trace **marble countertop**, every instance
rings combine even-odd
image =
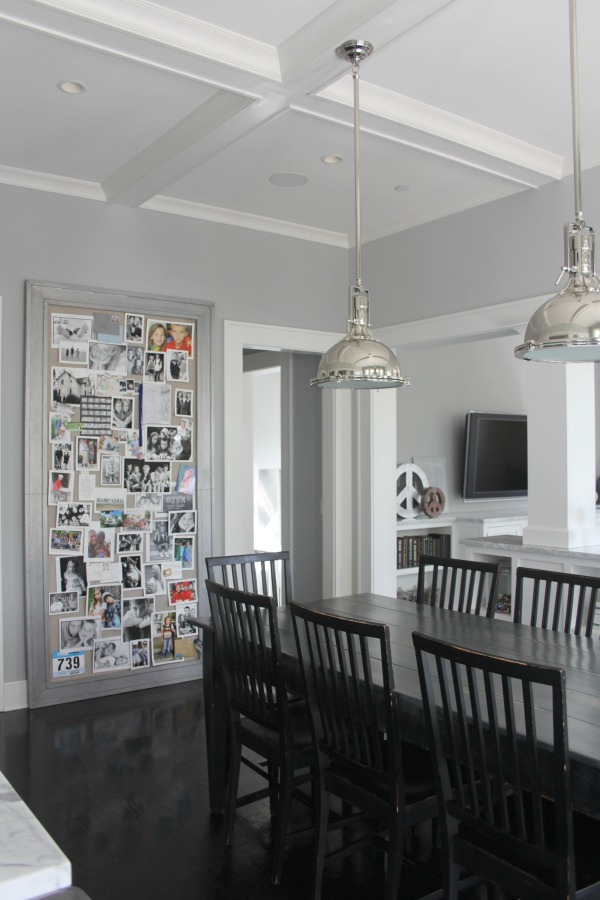
[[[483,548],[487,550],[519,551],[533,555],[574,558],[590,560],[600,563],[600,545],[568,549],[564,548],[546,547],[524,544],[522,536],[506,535],[497,535],[489,537],[465,538],[461,540],[461,544],[474,547]]]
[[[4,900],[28,900],[71,885],[71,866],[70,862],[10,784],[0,772],[0,897]]]

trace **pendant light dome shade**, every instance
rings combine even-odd
[[[373,336],[370,325],[369,292],[363,287],[361,279],[360,200],[359,97],[358,92],[359,62],[368,57],[374,48],[368,41],[351,40],[346,42],[336,49],[336,54],[351,64],[354,83],[354,126],[356,283],[350,290],[348,329],[346,336],[323,355],[319,364],[316,378],[311,380],[311,385],[326,388],[374,389],[399,387],[410,383],[409,379],[402,377],[399,363],[393,351]]]
[[[575,203],[576,220],[565,225],[565,261],[558,284],[565,273],[569,276],[566,285],[560,292],[545,303],[533,314],[527,327],[523,343],[515,348],[515,356],[527,360],[554,362],[600,362],[600,281],[595,272],[594,255],[594,232],[583,220],[581,200],[581,174],[579,140],[579,120],[577,47],[576,0],[570,0],[570,42]]]

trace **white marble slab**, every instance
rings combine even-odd
[[[31,900],[42,895],[72,885],[71,865],[69,861],[4,776],[0,772],[0,897],[4,900]]]

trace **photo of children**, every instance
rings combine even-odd
[[[59,503],[68,501],[72,498],[73,490],[73,474],[70,472],[59,472],[54,470],[49,472],[49,489],[48,504],[56,506]]]
[[[167,379],[171,381],[184,382],[189,382],[188,365],[188,354],[184,351],[166,349],[166,360],[167,364],[166,369],[167,375]]]
[[[146,350],[163,353],[166,348],[167,336],[167,329],[164,323],[157,321],[149,320],[147,324],[147,333]]]
[[[117,669],[129,669],[131,661],[129,644],[119,640],[104,641],[106,640],[96,640],[94,644],[93,667],[93,673],[102,672],[113,671]]]
[[[72,592],[54,592],[49,594],[49,615],[72,613],[79,613],[79,595],[74,591]]]
[[[143,343],[144,323],[144,316],[137,314],[125,314],[125,339],[127,343]]]
[[[197,601],[196,583],[196,579],[191,579],[187,580],[173,580],[167,582],[168,596],[170,605],[174,605],[182,603],[187,604],[193,603]]]
[[[95,639],[99,637],[100,633],[100,622],[91,618],[70,618],[59,621],[59,649],[62,651],[73,649],[77,649],[92,650]]]
[[[87,588],[86,573],[86,569],[83,556],[78,556],[66,557],[58,556],[56,562],[56,581],[58,590],[66,592],[75,592],[80,596],[85,597]]]
[[[52,447],[52,465],[55,470],[60,471],[67,471],[72,469],[73,465],[73,449],[71,441],[62,441],[58,440],[53,442]]]
[[[182,537],[174,536],[174,560],[181,564],[182,570],[194,568],[194,537]]]
[[[122,633],[124,641],[131,641],[141,639],[150,639],[151,633],[152,614],[154,611],[154,598],[146,596],[137,598],[123,599]]]
[[[127,356],[125,344],[96,341],[90,341],[89,348],[89,369],[93,371],[111,372],[115,374],[127,375]]]
[[[154,611],[152,618],[152,660],[154,665],[159,665],[168,662],[175,662],[174,647],[174,640],[176,635],[175,620],[174,613],[168,612],[158,612]]]
[[[151,382],[165,382],[164,356],[158,351],[145,351],[144,377],[144,381]]]
[[[77,445],[76,468],[79,470],[98,470],[99,466],[98,437],[77,437],[77,438]]]
[[[142,639],[140,640],[132,641],[130,645],[131,653],[131,669],[137,669],[150,667],[150,639]]]
[[[193,356],[193,324],[189,323],[167,323],[166,328],[168,336],[165,349],[170,350],[184,351],[191,359]]]
[[[184,534],[191,534],[196,533],[196,511],[192,510],[186,510],[182,512],[169,512],[169,534],[173,535]]]

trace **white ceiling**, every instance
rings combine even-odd
[[[369,240],[561,178],[572,171],[568,0],[207,0],[3,0],[0,9],[0,182],[242,226],[348,247],[354,236],[352,85],[348,64],[336,57],[334,50],[344,39],[359,38],[373,42],[376,52],[360,67],[362,239]],[[582,152],[583,167],[600,164],[600,56],[596,47],[600,26],[599,0],[578,0]],[[269,181],[270,175],[301,174],[309,181],[301,187],[278,187]],[[63,80],[83,81],[87,91],[76,96],[61,92],[56,85]],[[326,165],[320,159],[328,153],[342,156],[341,165]]]

